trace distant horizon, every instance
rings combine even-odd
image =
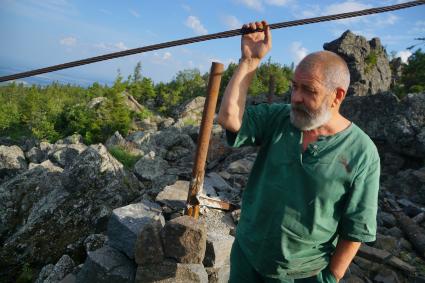
[[[358,10],[409,1],[391,0],[378,0],[373,3],[363,0],[350,0],[339,2],[324,0],[318,6],[314,1],[284,0],[235,0],[200,3],[192,0],[140,2],[124,0],[119,3],[111,1],[53,0],[38,1],[34,0],[0,0],[0,22],[5,28],[0,31],[0,36],[5,39],[0,48],[0,76],[7,75],[128,49],[232,29],[241,27],[242,23],[257,19],[266,19],[271,23]],[[323,44],[336,39],[345,31],[349,29],[355,34],[364,36],[368,40],[374,37],[379,37],[388,54],[394,52],[405,62],[412,52],[406,49],[415,43],[414,39],[425,35],[424,5],[394,12],[272,31],[273,39],[273,48],[269,55],[273,62],[288,66],[292,63],[296,64],[308,53],[322,49]],[[56,81],[84,86],[88,86],[95,82],[109,85],[113,83],[119,69],[124,79],[130,75],[138,62],[142,62],[142,75],[151,78],[155,83],[171,81],[178,71],[197,68],[202,74],[208,71],[212,61],[222,62],[226,68],[230,62],[236,63],[240,56],[240,37],[233,37],[154,51],[68,69],[20,80],[27,83],[44,84]]]

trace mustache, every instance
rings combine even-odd
[[[292,106],[291,104],[291,109],[294,110],[301,112],[302,112],[310,117],[312,117],[313,116],[311,112],[307,107],[302,104],[293,104]]]

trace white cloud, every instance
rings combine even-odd
[[[94,47],[101,50],[108,51],[121,51],[129,49],[123,42],[114,43],[114,44],[109,43],[105,43],[101,42],[101,43],[94,44],[93,47]]]
[[[131,15],[132,15],[137,18],[141,17],[140,16],[140,15],[136,10],[130,9],[129,11]]]
[[[301,42],[295,41],[297,42],[292,42],[292,44],[290,46],[290,51],[294,58],[294,63],[297,64],[307,55],[308,51],[305,47],[302,46]]]
[[[332,4],[326,7],[325,12],[327,14],[336,14],[349,12],[366,9],[371,8],[371,7],[372,6],[349,0],[345,2],[336,4]]]
[[[206,28],[205,28],[197,17],[193,16],[189,16],[186,21],[185,23],[187,27],[191,28],[196,34],[200,35],[207,34],[208,32]]]
[[[400,57],[403,63],[407,63],[408,58],[412,55],[412,54],[413,53],[408,50],[402,50],[404,51],[400,51],[396,53],[396,57]]]
[[[113,45],[119,50],[127,50],[128,48],[123,42],[119,42]]]
[[[165,60],[170,59],[172,55],[170,52],[166,52],[164,53],[162,58]]]
[[[350,0],[348,1],[336,4],[332,4],[328,6],[324,9],[322,14],[325,15],[337,14],[350,12],[367,9],[372,7],[372,6],[360,3],[355,1]],[[361,21],[365,18],[363,17],[357,17],[353,18],[345,19],[341,20],[337,20],[336,23],[345,24],[353,23]]]
[[[232,15],[222,16],[222,21],[226,26],[227,27],[231,29],[237,29],[242,27],[242,23],[234,16]]]
[[[261,11],[263,10],[263,6],[261,0],[237,0],[237,2],[242,4],[251,9],[258,10],[256,11]]]
[[[388,14],[384,17],[380,17],[376,19],[377,20],[372,22],[377,26],[383,26],[394,25],[399,19],[399,17],[393,14]]]
[[[62,39],[61,38],[60,43],[61,45],[70,46],[75,46],[77,42],[77,39],[74,37],[67,37]]]
[[[269,5],[278,6],[284,6],[291,2],[291,0],[265,0],[265,3]]]
[[[154,52],[152,57],[150,57],[151,62],[155,64],[166,64],[166,61],[172,59],[172,53],[168,52],[165,52],[162,54],[158,52]],[[168,62],[167,64],[169,64]]]

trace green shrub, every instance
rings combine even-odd
[[[25,263],[22,268],[21,274],[18,277],[16,281],[16,283],[29,283],[33,281],[33,277],[34,275],[33,271],[27,263]]]
[[[128,152],[123,148],[119,146],[114,146],[109,149],[109,153],[110,152],[112,156],[122,163],[126,168],[132,170],[135,164],[141,157],[140,155],[135,155]]]

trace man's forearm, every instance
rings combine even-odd
[[[245,107],[246,98],[249,87],[253,79],[256,70],[260,62],[260,59],[241,59],[237,68],[225,90],[222,100],[218,116],[218,123],[230,131],[237,132],[240,128]]]
[[[339,281],[344,275],[348,267],[355,256],[361,244],[360,242],[354,242],[346,240],[339,238],[336,249],[331,259],[330,265],[330,269],[333,274],[337,279]]]

